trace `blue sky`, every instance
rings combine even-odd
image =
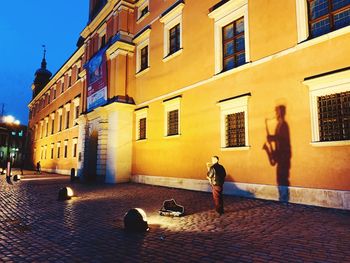
[[[46,55],[47,67],[53,74],[57,71],[76,49],[76,44],[81,32],[87,24],[88,16],[88,10],[89,0],[17,0],[15,1],[1,1],[0,30],[0,103],[5,103],[5,110],[6,114],[11,114],[23,124],[27,124],[28,120],[28,110],[27,106],[31,99],[31,86],[34,79],[34,73],[40,66],[43,53],[42,45],[45,44],[47,51]]]

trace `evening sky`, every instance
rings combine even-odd
[[[47,69],[55,74],[76,49],[76,44],[81,32],[87,24],[88,18],[88,10],[89,0],[12,0],[10,1],[1,1],[0,29],[0,112],[2,102],[5,106],[5,115],[12,115],[22,123],[26,125],[28,122],[28,104],[32,98],[31,84],[33,83],[35,71],[40,67],[43,55],[43,50],[42,45],[46,45],[47,53],[46,52]]]

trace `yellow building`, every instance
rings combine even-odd
[[[35,161],[39,160],[42,147],[49,149],[50,145],[67,142],[68,150],[75,141],[79,158],[67,158],[66,163],[40,158],[48,170],[67,171],[72,167],[78,169],[78,175],[87,180],[96,180],[110,183],[130,181],[205,191],[211,190],[206,180],[206,163],[212,155],[218,155],[228,174],[223,192],[229,194],[350,209],[350,69],[349,65],[350,29],[350,4],[345,1],[295,0],[280,1],[234,0],[174,1],[152,0],[126,1],[121,0],[95,1],[91,0],[89,22],[81,33],[82,45],[30,104],[31,109],[69,71],[78,60],[85,66],[72,88],[76,93],[65,97],[70,103],[79,93],[82,112],[77,121],[78,125],[51,137],[37,135]],[[29,127],[44,127],[52,111],[65,110],[65,101],[53,102],[32,117]]]

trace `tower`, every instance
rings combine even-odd
[[[34,98],[36,95],[40,93],[40,92],[45,86],[49,81],[52,74],[49,70],[46,69],[47,64],[46,59],[46,52],[45,45],[43,45],[44,50],[43,51],[43,58],[41,64],[41,68],[38,69],[35,73],[35,78],[32,87],[33,93],[32,97]]]

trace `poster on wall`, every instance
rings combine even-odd
[[[107,101],[107,80],[106,59],[105,52],[106,48],[99,51],[94,57],[90,59],[86,66],[87,70],[87,111],[91,111],[93,109],[105,104]]]

